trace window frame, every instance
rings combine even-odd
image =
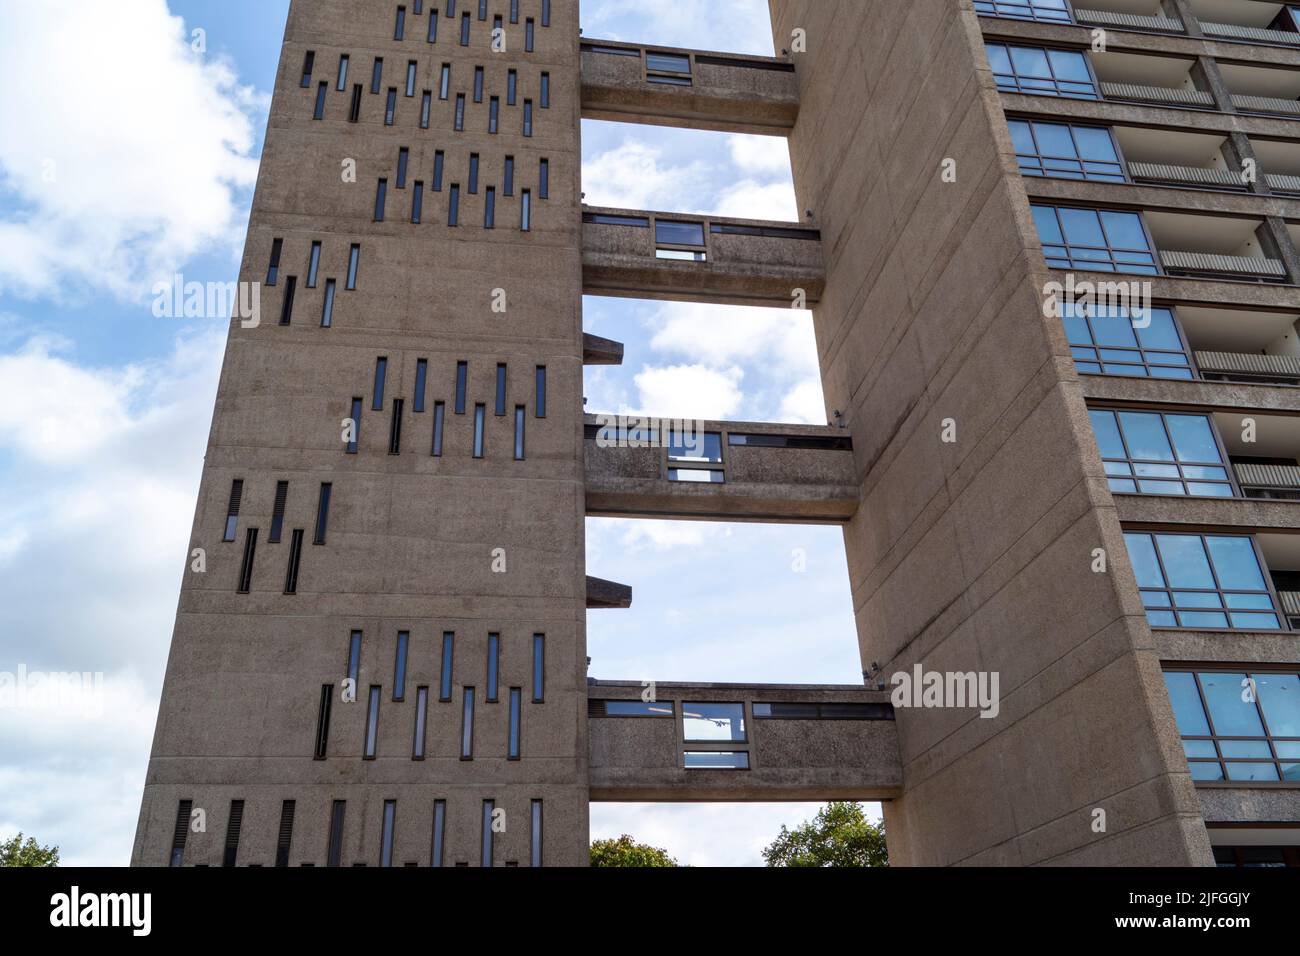
[[[1035,15],[1040,0],[975,0],[974,4],[977,15],[1002,19],[1010,19],[1061,25],[1076,25],[1069,0],[1063,0],[1065,18]],[[999,7],[1028,7],[1029,13],[1021,15],[1001,11]],[[991,9],[980,9],[985,6]]]
[[[1085,49],[1060,45],[1028,43],[994,38],[984,38],[986,57],[989,44],[1005,47],[1013,70],[1014,89],[1005,88],[997,78],[1007,74],[1000,74],[994,70],[990,59],[988,62],[998,91],[1004,93],[1090,101],[1103,101],[1101,87],[1094,68]],[[1062,92],[1050,56],[1046,56],[1056,92],[1049,92],[1044,89],[1025,88],[1020,75],[1014,72],[1015,66],[1011,51],[1015,47],[1042,51],[1046,54],[1057,52],[1076,54],[1083,60],[1094,95],[1090,96],[1075,93],[1069,94]],[[1081,83],[1073,80],[1065,82]]]
[[[1037,152],[1033,155],[1039,162],[1040,172],[1026,171],[1019,159],[1026,154],[1016,151],[1017,164],[1022,176],[1046,179],[1061,179],[1078,182],[1099,182],[1115,184],[1132,184],[1125,155],[1111,125],[1077,122],[1067,118],[1063,119],[1036,117],[1017,115],[1006,115],[1009,132],[1011,123],[1022,123],[1027,124]],[[1098,163],[1103,161],[1083,159],[1079,152],[1079,143],[1074,131],[1079,128],[1105,131],[1115,155],[1118,168],[1117,179],[1089,173],[1085,166],[1089,163]],[[1076,157],[1055,156],[1044,154],[1034,128],[1036,124],[1065,127],[1070,133],[1071,140],[1076,152]],[[1064,175],[1065,171],[1056,169],[1048,170],[1046,164],[1047,160],[1066,161],[1077,161],[1080,167],[1078,176]]]
[[[1173,350],[1149,348],[1141,344],[1141,330],[1134,328],[1135,347],[1099,344],[1093,320],[1096,316],[1095,306],[1081,312],[1078,303],[1059,302],[1061,322],[1076,370],[1080,375],[1133,378],[1161,381],[1200,381],[1201,377],[1192,348],[1184,330],[1176,306],[1153,303],[1150,308],[1168,313],[1182,348],[1180,353],[1186,361],[1186,365],[1158,364],[1151,361],[1152,357],[1173,354]],[[1066,323],[1070,319],[1083,320],[1092,344],[1078,344],[1071,341]],[[1113,360],[1107,361],[1102,358],[1102,351],[1116,351],[1137,352],[1142,361],[1117,363]],[[1104,367],[1109,364],[1140,365],[1149,372],[1145,376],[1127,372],[1107,372]],[[1170,376],[1150,374],[1152,369],[1187,369],[1189,377]],[[1094,354],[1093,358],[1082,357],[1075,353],[1090,349]],[[1098,371],[1082,368],[1081,364],[1093,364],[1099,367]],[[1072,306],[1074,314],[1066,316],[1065,306]],[[1132,324],[1132,315],[1127,318]]]
[[[1142,210],[1047,200],[1030,200],[1031,218],[1036,208],[1052,209],[1063,243],[1048,242],[1039,231],[1035,216],[1035,227],[1041,251],[1049,269],[1060,271],[1090,272],[1106,275],[1139,275],[1157,278],[1165,275],[1158,248]],[[1094,259],[1076,259],[1071,250],[1101,250],[1101,247],[1069,243],[1060,214],[1063,209],[1083,210],[1096,214],[1107,244],[1104,249],[1108,256],[1108,260]],[[1146,251],[1113,246],[1102,219],[1103,212],[1136,215],[1147,245]],[[1145,263],[1116,261],[1116,252],[1137,254],[1144,252],[1151,256],[1151,272],[1138,271]],[[1048,251],[1048,246],[1065,249],[1065,256],[1051,255]],[[1101,265],[1104,261],[1110,265],[1111,269],[1089,268],[1090,265]],[[1058,265],[1054,260],[1068,259],[1068,265]]]
[[[1222,438],[1210,412],[1181,411],[1159,408],[1095,405],[1088,405],[1088,413],[1105,412],[1115,416],[1116,428],[1126,456],[1122,461],[1131,467],[1129,476],[1106,474],[1111,493],[1154,497],[1183,497],[1217,499],[1244,498]],[[1174,456],[1173,461],[1166,461],[1133,457],[1128,436],[1119,417],[1119,413],[1151,414],[1159,416],[1166,441]],[[1184,461],[1178,457],[1178,450],[1168,420],[1171,416],[1176,417],[1205,419],[1221,461],[1216,462]],[[1189,467],[1221,467],[1227,476],[1225,480],[1188,478],[1184,469],[1185,464]],[[1135,465],[1162,465],[1176,468],[1179,474],[1178,478],[1137,475]],[[1140,484],[1142,480],[1152,481],[1177,482],[1183,486],[1183,494],[1143,491]],[[1195,483],[1223,485],[1230,489],[1231,495],[1198,495],[1189,491],[1189,485]],[[1134,483],[1135,491],[1116,490],[1113,482],[1126,480]],[[1106,456],[1098,443],[1098,450],[1104,465],[1122,460]]]

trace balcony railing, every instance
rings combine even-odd
[[[1300,176],[1285,174],[1265,174],[1265,180],[1270,189],[1277,192],[1300,193]]]
[[[1279,591],[1278,595],[1282,605],[1283,610],[1293,627],[1296,625],[1296,619],[1300,617],[1300,592],[1294,591]]]
[[[1233,94],[1231,98],[1234,106],[1241,111],[1257,113],[1268,113],[1300,116],[1300,101],[1280,98]]]
[[[1247,188],[1239,173],[1229,170],[1150,163],[1130,162],[1127,165],[1131,177],[1137,181],[1143,181],[1243,189]]]
[[[1182,106],[1214,108],[1213,96],[1208,92],[1196,89],[1174,88],[1124,83],[1101,82],[1101,90],[1106,99],[1157,103]]]
[[[1166,250],[1161,250],[1159,256],[1166,271],[1175,274],[1196,274],[1236,278],[1285,279],[1287,275],[1283,262],[1274,259]]]
[[[1248,463],[1238,463],[1233,465],[1240,487],[1247,497],[1293,499],[1300,498],[1300,467],[1296,466]]]
[[[1075,19],[1079,23],[1132,29],[1179,33],[1185,32],[1184,25],[1180,20],[1162,15],[1154,16],[1130,14],[1118,12],[1075,9]]]
[[[1247,41],[1293,45],[1300,45],[1300,34],[1264,28],[1200,21],[1201,31],[1208,36]]]
[[[1241,353],[1206,351],[1197,351],[1195,355],[1197,364],[1203,378],[1251,382],[1266,382],[1274,384],[1300,384],[1300,357],[1252,353]]]

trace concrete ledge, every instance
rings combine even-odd
[[[1119,520],[1126,526],[1149,525],[1193,525],[1206,530],[1231,529],[1239,531],[1252,530],[1283,530],[1300,532],[1300,502],[1283,500],[1234,498],[1229,499],[1192,497],[1113,494]]]
[[[1300,784],[1277,784],[1248,787],[1231,784],[1197,783],[1196,788],[1206,823],[1231,822],[1247,822],[1253,824],[1268,822],[1286,822],[1293,825],[1300,820]]]
[[[1181,109],[1149,104],[1094,100],[1071,99],[1004,92],[1000,94],[1004,111],[1009,114],[1038,115],[1060,121],[1079,121],[1105,124],[1132,125],[1216,133],[1241,132],[1251,136],[1282,138],[1293,138],[1300,134],[1300,119],[1279,118],[1196,109]]]
[[[1181,630],[1152,628],[1152,632],[1160,660],[1166,662],[1191,662],[1258,664],[1300,660],[1300,633],[1280,631],[1240,632]]]
[[[1144,276],[1126,273],[1109,273],[1074,271],[1075,283],[1083,281],[1104,282],[1110,281],[1123,282],[1137,281],[1150,284],[1152,298],[1155,303],[1221,305],[1230,307],[1272,309],[1294,312],[1300,296],[1296,286],[1288,284],[1161,276]],[[1048,269],[1053,281],[1065,284],[1070,273],[1066,270]]]
[[[1128,184],[1076,181],[1024,175],[1023,180],[1029,198],[1070,203],[1076,202],[1113,207],[1128,207],[1157,210],[1183,211],[1201,214],[1228,214],[1255,217],[1275,216],[1290,219],[1300,218],[1300,199],[1250,193],[1243,191],[1181,188],[1143,184]]]
[[[1170,406],[1209,411],[1226,408],[1244,411],[1275,412],[1300,412],[1300,387],[1292,387],[1224,382],[1189,381],[1090,375],[1080,375],[1079,379],[1085,396],[1089,401]]]

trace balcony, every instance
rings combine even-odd
[[[590,798],[594,801],[815,801],[888,799],[897,795],[903,782],[896,727],[889,693],[855,686],[816,685],[656,684],[651,702],[643,701],[643,683],[591,680],[588,685]]]
[[[1300,385],[1300,336],[1295,327],[1300,318],[1300,310],[1273,312],[1258,310],[1206,307],[1187,304],[1177,308],[1178,321],[1202,378],[1206,380],[1248,383]]]
[[[1116,125],[1111,129],[1125,160],[1129,176],[1134,182],[1220,190],[1247,191],[1249,187],[1240,171],[1230,163],[1228,151],[1228,136],[1216,133],[1211,134]]]
[[[1190,108],[1214,109],[1215,102],[1195,60],[1175,57],[1163,57],[1115,52],[1087,54],[1105,100],[1158,104]]]
[[[1167,33],[1185,33],[1185,28],[1181,20],[1167,14],[1160,0],[1080,0],[1088,9],[1074,9],[1075,21],[1084,25]]]
[[[1260,171],[1266,184],[1272,192],[1295,196],[1300,196],[1300,142],[1289,140],[1276,140],[1259,137],[1251,137],[1251,144],[1258,161]]]
[[[1256,219],[1149,210],[1144,213],[1144,219],[1156,247],[1165,274],[1174,276],[1271,282],[1285,282],[1289,276],[1281,259],[1264,252],[1269,243],[1265,223]]]
[[[790,425],[706,422],[701,433],[689,422],[689,437],[675,434],[670,423],[648,422],[644,427],[609,425],[603,416],[586,416],[586,508],[589,516],[626,516],[824,523],[846,522],[857,510],[859,496],[851,440],[840,428]]]
[[[1220,61],[1218,67],[1230,95],[1234,108],[1240,112],[1293,117],[1300,117],[1300,71],[1275,67],[1261,67]]]
[[[1282,4],[1239,0],[1190,0],[1190,5],[1198,20],[1202,33],[1211,38],[1300,47],[1300,37],[1286,7]]]
[[[672,214],[585,207],[583,217],[583,291],[588,294],[746,305],[790,306],[800,295],[808,306],[819,301],[825,280],[819,230],[799,224],[716,218],[701,218]]]
[[[798,114],[798,88],[793,65],[780,59],[665,48],[653,48],[612,41],[594,40],[581,43],[582,110],[584,118],[734,132],[783,135],[793,128]]]

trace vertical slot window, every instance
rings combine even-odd
[[[498,416],[504,416],[506,412],[507,374],[507,364],[498,362],[496,374],[495,413]]]
[[[296,529],[292,532],[284,590],[284,594],[296,594],[301,559],[301,555],[304,533],[303,529]]]
[[[537,366],[535,377],[535,417],[540,419],[546,417],[546,366]]]
[[[445,404],[440,401],[435,403],[434,412],[433,434],[431,452],[432,457],[441,457],[443,448],[443,434],[445,414]]]
[[[545,653],[545,636],[541,634],[534,634],[533,641],[532,675],[533,685],[533,702],[540,703],[544,701]]]
[[[318,708],[318,716],[313,759],[325,760],[327,753],[330,719],[334,686],[333,684],[322,684]]]
[[[238,585],[238,593],[249,593],[251,586],[251,579],[254,566],[258,529],[252,528],[247,530]]]
[[[507,76],[507,97],[506,99],[507,105],[512,106],[516,105],[517,89],[517,71],[514,69],[509,69]]]
[[[275,286],[277,282],[280,263],[283,247],[283,239],[275,238],[273,240],[266,282],[266,286]]]
[[[316,98],[314,106],[313,115],[313,120],[321,120],[324,118],[328,85],[326,82],[322,81],[318,85]]]
[[[498,698],[499,668],[500,658],[500,638],[498,633],[489,633],[487,651],[487,673],[485,702],[496,702]]]
[[[282,326],[286,326],[290,325],[291,321],[296,291],[296,276],[287,276],[286,281],[279,324]]]
[[[542,850],[543,800],[535,799],[530,802],[530,866],[535,867],[542,867]]]
[[[380,858],[379,866],[384,867],[391,867],[393,850],[395,823],[396,800],[385,800],[383,807],[382,828]]]
[[[440,675],[440,691],[439,700],[445,702],[450,702],[452,698],[455,632],[444,632],[442,645]]]
[[[510,0],[509,8],[510,22],[512,24],[517,24],[519,21],[519,7],[518,0]]]
[[[352,402],[350,422],[350,440],[346,445],[346,454],[357,454],[363,401],[360,397],[353,397]]]
[[[549,160],[543,157],[539,162],[539,178],[538,182],[539,198],[544,199],[549,198]]]
[[[417,686],[416,709],[412,756],[415,759],[421,760],[425,758],[426,748],[428,697],[428,686]]]
[[[394,676],[393,701],[404,701],[404,693],[407,665],[409,638],[409,631],[399,631],[397,638],[394,667]]]
[[[268,539],[269,543],[280,543],[289,483],[286,481],[278,481],[275,490],[272,519]]]
[[[481,867],[489,867],[493,866],[494,847],[493,818],[495,810],[495,804],[493,800],[488,799],[483,801],[482,811],[481,844]]]
[[[332,805],[327,854],[327,867],[339,867],[341,863],[342,844],[343,838],[346,802],[342,800],[334,800]]]
[[[409,148],[405,147],[400,147],[399,152],[396,180],[396,188],[400,189],[404,189],[406,185],[408,167],[409,163]]]
[[[521,742],[521,688],[513,687],[509,691],[508,753],[508,760],[520,760]]]
[[[223,856],[223,867],[234,867],[236,863],[239,842],[241,833],[244,804],[244,800],[231,800]]]
[[[382,57],[375,58],[372,70],[372,79],[370,91],[373,94],[379,94],[382,84],[382,77],[383,61]]]
[[[467,362],[461,361],[457,363],[455,394],[455,413],[460,415],[465,413],[467,384]]]
[[[376,359],[372,403],[372,410],[381,411],[384,404],[384,398],[387,357],[380,357]]]
[[[485,404],[480,403],[475,405],[474,418],[473,449],[473,457],[478,460],[484,457]]]
[[[169,867],[180,867],[183,863],[183,857],[191,820],[193,800],[179,800],[174,828],[172,845],[169,860]]]
[[[531,137],[533,133],[533,104],[531,99],[524,99],[523,122],[522,132],[524,137]]]
[[[484,76],[484,68],[476,65],[474,73],[473,101],[480,104],[483,100]]]
[[[451,65],[447,63],[443,63],[441,69],[439,87],[439,99],[446,101],[449,97],[449,89],[451,70]]]
[[[394,87],[389,87],[387,93],[384,124],[388,126],[394,125],[397,96],[397,89]]]
[[[432,97],[431,91],[425,90],[422,95],[420,121],[420,129],[429,129]]]
[[[306,284],[306,288],[316,288],[317,282],[318,272],[322,245],[320,241],[312,241],[309,257],[309,265]]]
[[[360,112],[362,97],[362,86],[359,84],[353,86],[352,95],[350,103],[348,121],[355,124],[359,121]]]
[[[472,195],[478,193],[478,186],[480,158],[478,153],[470,153],[469,170],[468,193]]]
[[[465,103],[465,94],[457,93],[455,102],[454,125],[454,130],[459,132],[464,130]]]
[[[227,514],[222,541],[230,542],[235,540],[238,517],[242,500],[243,480],[235,479],[232,483],[228,504]]]
[[[489,117],[488,132],[491,134],[497,134],[499,127],[499,97],[494,96],[489,98]]]
[[[444,800],[435,800],[434,805],[432,842],[431,849],[431,867],[442,867],[443,861],[445,823],[445,812],[446,806]]]
[[[346,90],[349,61],[350,57],[346,54],[342,54],[339,59],[336,89],[341,92]]]
[[[432,187],[434,191],[441,191],[442,189],[445,158],[442,150],[435,150],[433,182]]]
[[[488,0],[478,0],[478,10],[477,19],[480,21],[485,21],[487,17]]]
[[[359,679],[360,658],[362,648],[363,632],[359,630],[353,630],[350,634],[347,670],[347,677],[355,684]]]
[[[457,227],[459,214],[459,193],[460,189],[459,184],[452,183],[450,187],[449,192],[449,202],[447,224],[450,227]]]
[[[327,536],[330,502],[332,494],[332,483],[326,482],[321,484],[320,488],[314,538],[314,545],[325,545]]]
[[[372,685],[369,687],[363,758],[372,759],[376,758],[379,712],[381,689],[381,685]]]
[[[471,18],[470,13],[466,12],[462,14],[460,28],[460,46],[467,47],[470,43],[470,34]]]
[[[514,196],[514,168],[515,162],[513,156],[509,155],[505,157],[504,165],[503,186],[503,196]]]
[[[399,41],[404,39],[406,8],[403,6],[397,6],[396,17],[394,31],[394,39]]]
[[[303,88],[309,88],[310,86],[314,65],[315,51],[308,51],[305,53],[300,86]]]
[[[549,27],[551,18],[551,0],[542,0],[541,11],[541,21],[543,27]],[[539,805],[541,801],[536,801]]]
[[[514,434],[514,460],[525,460],[525,438],[526,416],[526,407],[518,404],[515,409]]]
[[[283,800],[282,805],[282,811],[278,830],[275,867],[288,867],[296,804],[295,800]]]
[[[335,300],[336,284],[336,280],[331,278],[326,280],[325,289],[322,306],[321,327],[326,328],[332,327],[332,316]]]
[[[374,222],[384,222],[386,200],[387,182],[387,178],[379,178],[377,185],[374,212]]]
[[[427,34],[427,43],[434,44],[437,42],[438,34],[438,11],[432,8],[429,18]]]
[[[346,290],[356,290],[359,264],[360,244],[352,244],[350,248],[348,269],[346,285]]]
[[[473,759],[473,734],[474,722],[475,688],[471,687],[465,687],[463,693],[461,748],[461,760],[469,760]]]
[[[535,35],[534,22],[533,18],[527,18],[525,22],[525,52],[533,53],[535,49]]]
[[[531,230],[531,191],[524,188],[521,192],[521,231],[527,232]]]
[[[389,455],[400,455],[400,450],[403,412],[404,412],[404,399],[395,399],[393,403],[393,411],[390,426],[390,438]]]
[[[484,219],[484,229],[493,229],[495,225],[495,187],[487,187],[485,194]]]
[[[549,72],[542,72],[540,79],[540,93],[539,95],[541,108],[546,109],[550,108],[550,76]]]
[[[417,61],[411,59],[408,64],[405,93],[406,98],[415,96],[417,72]]]
[[[413,399],[413,412],[420,413],[425,412],[425,400],[427,381],[427,371],[428,363],[426,359],[418,359],[416,365],[415,393]]]

